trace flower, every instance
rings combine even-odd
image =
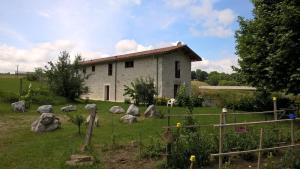
[[[181,123],[178,122],[176,125],[177,128],[180,128],[182,126]]]
[[[273,97],[273,101],[276,101],[278,99],[275,97]]]
[[[196,161],[196,156],[195,155],[191,155],[190,158],[191,163],[192,162]]]

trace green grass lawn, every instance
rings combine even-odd
[[[24,113],[15,113],[10,110],[10,105],[5,103],[0,103],[0,166],[4,168],[41,168],[45,169],[49,168],[67,168],[64,163],[72,153],[76,153],[83,142],[84,136],[78,136],[76,126],[70,123],[66,114],[59,111],[60,106],[55,106],[55,113],[60,119],[62,123],[62,128],[53,132],[38,134],[30,131],[30,125],[39,115],[36,111],[37,105],[33,105],[30,110]],[[138,123],[131,125],[120,123],[119,118],[123,115],[113,115],[108,112],[109,108],[114,105],[119,105],[126,109],[129,105],[121,103],[103,102],[96,102],[98,107],[98,114],[100,122],[100,126],[95,128],[92,143],[94,146],[93,153],[100,162],[91,168],[99,168],[103,165],[102,160],[103,153],[101,150],[106,149],[112,144],[112,130],[114,132],[116,143],[120,145],[127,145],[132,141],[138,141],[140,137],[143,144],[148,144],[152,137],[160,137],[163,131],[162,127],[167,125],[167,119],[146,119],[142,116],[138,118]],[[204,124],[213,124],[219,121],[218,116],[196,116],[197,123]],[[237,122],[249,121],[264,120],[264,116],[258,115],[253,116],[247,115],[237,117]],[[221,108],[212,107],[210,108],[195,108],[194,113],[209,113],[213,114],[221,112]],[[186,112],[186,108],[176,107],[170,109],[170,114],[181,114]],[[80,113],[86,117],[88,115],[84,108],[84,104],[77,104],[78,111],[73,113]],[[171,117],[171,125],[176,125],[177,122],[183,122],[183,117]],[[168,108],[164,106],[159,106],[158,108],[162,113],[167,113]],[[201,131],[208,131],[217,130],[216,128],[201,128]],[[236,120],[232,117],[228,117],[228,122]],[[146,107],[140,107],[140,112],[144,111]],[[83,126],[83,134],[87,128]]]
[[[32,105],[30,109],[24,113],[20,113],[12,112],[9,103],[0,103],[0,169],[45,169],[68,168],[64,162],[69,158],[71,154],[78,153],[84,139],[86,127],[82,126],[83,133],[80,137],[77,133],[77,126],[68,121],[68,116],[64,113],[60,112],[60,108],[65,105],[60,105],[54,106],[54,114],[59,117],[62,124],[61,129],[52,132],[44,133],[34,133],[30,130],[32,122],[40,116],[36,111],[38,105]],[[142,116],[138,117],[138,122],[130,125],[118,122],[122,114],[113,114],[109,113],[109,108],[115,105],[119,105],[126,110],[129,105],[122,103],[105,102],[97,101],[98,113],[100,126],[94,129],[92,140],[93,151],[89,152],[94,155],[97,160],[97,164],[90,167],[79,167],[82,168],[106,168],[108,162],[114,160],[113,158],[108,160],[106,150],[111,148],[112,144],[112,135],[115,135],[115,141],[117,145],[127,146],[133,141],[141,141],[143,145],[148,145],[153,138],[160,138],[164,130],[162,127],[167,125],[167,118],[159,119],[146,119]],[[243,115],[239,116],[227,116],[227,122],[240,122],[264,120],[273,118],[272,116],[254,115]],[[4,91],[19,92],[18,79],[10,78],[0,78],[0,91]],[[218,116],[195,116],[195,120],[200,124],[216,124],[220,121]],[[181,107],[176,107],[168,109],[166,106],[158,106],[157,109],[166,115],[169,110],[171,115],[178,114],[184,114],[187,110]],[[201,113],[210,114],[220,113],[221,108],[213,107],[199,107],[194,109],[195,114]],[[72,103],[77,105],[78,110],[75,112],[71,112],[71,114],[82,114],[85,118],[89,115],[84,109],[85,104],[81,103]],[[218,128],[208,127],[204,127],[199,129],[200,131],[217,134]],[[173,117],[169,120],[171,125],[176,125],[177,121],[183,123],[185,117]],[[133,150],[137,152],[130,159],[138,159],[138,149]],[[272,128],[272,126],[256,126],[255,129],[259,130],[259,127]],[[140,112],[143,113],[146,107],[140,106]],[[33,83],[33,87],[37,87],[42,84]],[[282,127],[284,128],[289,126],[289,124],[283,124]],[[25,81],[25,86],[30,83]],[[137,168],[142,167],[137,165]],[[147,164],[149,161],[145,161]]]

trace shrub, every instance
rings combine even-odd
[[[125,104],[131,104],[131,100],[129,98],[125,98],[124,101]]]
[[[290,150],[286,151],[282,159],[282,168],[299,169],[300,169],[300,151],[298,150]]]
[[[188,103],[188,99],[189,97],[186,90],[186,86],[184,85],[180,85],[178,92],[177,90],[176,102],[178,106],[185,106],[186,104],[187,101]]]
[[[19,100],[19,96],[16,94],[12,92],[8,92],[0,91],[0,101],[3,102],[10,103],[17,102]]]
[[[68,114],[69,117],[71,122],[76,125],[77,125],[78,129],[78,134],[81,135],[81,130],[80,130],[82,123],[83,125],[84,119],[82,115],[77,115],[71,116],[73,115]]]
[[[133,101],[134,99],[135,104],[143,103],[149,105],[153,104],[154,102],[154,95],[157,94],[156,89],[154,85],[154,79],[149,77],[149,78],[144,79],[141,77],[142,78],[138,78],[133,82],[131,82],[131,86],[124,85],[125,89],[123,90],[125,91],[123,95],[125,96],[128,95]]]
[[[167,103],[169,99],[170,98],[162,97],[155,97],[155,104],[158,105],[163,106],[167,105]]]
[[[164,144],[160,141],[159,137],[157,138],[151,137],[150,144],[146,146],[145,145],[142,153],[142,156],[145,158],[158,158],[162,156],[160,155],[164,152],[165,148]]]

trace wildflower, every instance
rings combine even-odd
[[[196,161],[196,159],[195,155],[191,155],[190,158],[191,163],[192,162]]]
[[[181,123],[178,122],[176,125],[177,128],[180,128],[182,126]]]

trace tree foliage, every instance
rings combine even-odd
[[[87,92],[88,91],[87,87],[84,86],[84,79],[85,77],[79,73],[81,69],[81,65],[79,64],[82,59],[80,55],[76,56],[73,62],[71,62],[69,53],[66,51],[62,51],[64,52],[61,52],[57,62],[56,63],[50,62],[49,63],[49,67],[46,66],[46,70],[45,71],[47,78],[49,87],[51,91],[60,96],[62,96],[72,100],[79,97],[82,94]]]
[[[252,19],[247,19],[240,17],[238,19],[240,27],[236,32],[236,52],[239,58],[239,62],[240,68],[234,68],[243,75],[248,83],[259,88],[266,89],[273,91],[284,91],[288,93],[298,94],[300,91],[300,48],[299,44],[300,36],[300,31],[299,27],[300,23],[300,0],[253,0],[254,8],[253,12],[254,18]]]
[[[135,81],[131,82],[130,86],[124,85],[125,89],[123,90],[125,91],[123,95],[126,96],[126,95],[130,97],[131,97],[132,100],[134,100],[135,104],[144,103],[148,105],[150,105],[154,103],[154,95],[158,94],[157,93],[156,88],[154,84],[154,79],[149,77],[144,79],[145,78],[140,77],[140,78],[135,79]]]

